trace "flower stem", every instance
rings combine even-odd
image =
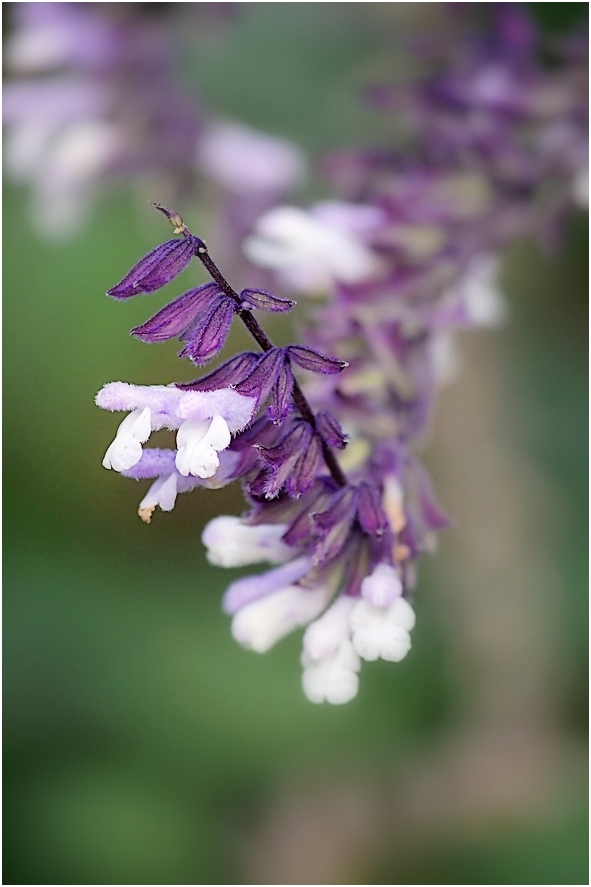
[[[250,333],[263,351],[267,351],[275,347],[253,315],[251,311],[242,307],[243,303],[239,295],[228,282],[212,259],[204,242],[190,234],[183,223],[182,234],[187,237],[192,237],[196,243],[195,254],[224,293],[235,301],[237,307],[236,312]],[[324,440],[320,437],[323,456],[327,467],[333,479],[338,486],[343,487],[347,485],[347,480],[331,448]],[[316,430],[316,422],[314,413],[297,380],[295,380],[293,390],[293,400],[302,417]]]

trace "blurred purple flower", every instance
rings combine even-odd
[[[165,188],[175,202],[202,176],[221,185],[220,200],[261,201],[268,207],[301,182],[307,168],[301,151],[288,141],[230,122],[209,122],[197,97],[188,94],[176,73],[179,45],[178,8],[159,4],[29,3],[12,3],[12,27],[7,42],[5,57],[9,77],[4,86],[5,162],[10,178],[31,188],[33,222],[42,236],[53,238],[72,236],[85,224],[95,200],[106,185],[156,179],[158,190]],[[201,4],[193,10],[189,4],[182,24],[206,29],[220,4]]]

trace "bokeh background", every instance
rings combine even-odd
[[[88,227],[66,242],[45,241],[32,231],[25,190],[7,185],[4,194],[4,304],[5,506],[4,685],[5,820],[4,883],[162,883],[587,884],[586,752],[587,326],[587,214],[572,214],[561,250],[552,256],[532,242],[515,243],[505,257],[503,284],[510,303],[510,322],[500,331],[468,334],[460,344],[465,372],[442,394],[427,460],[454,527],[443,535],[438,554],[423,563],[417,598],[418,623],[412,654],[398,667],[381,661],[363,669],[360,697],[343,708],[310,705],[300,692],[299,636],[290,637],[264,657],[242,650],[232,640],[219,600],[227,582],[241,573],[207,566],[199,537],[204,523],[217,513],[241,513],[240,490],[199,491],[180,497],[176,509],[144,526],[135,513],[144,486],[103,470],[100,462],[119,420],[94,408],[93,395],[108,380],[153,384],[192,377],[171,343],[148,348],[127,333],[201,272],[191,269],[161,297],[118,304],[103,296],[141,254],[170,235],[161,219],[131,189],[103,193]],[[429,14],[430,4],[244,3],[223,25],[194,38],[178,62],[187,85],[215,113],[294,139],[315,158],[325,149],[383,137],[383,123],[361,107],[357,88],[388,65],[390,46],[400,28]],[[543,27],[556,33],[585,19],[587,4],[530,4]],[[193,197],[178,209],[216,252],[205,202]],[[272,323],[274,336],[287,336],[283,320]]]

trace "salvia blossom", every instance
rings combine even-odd
[[[516,236],[533,233],[546,237],[573,198],[585,140],[579,80],[563,69],[544,71],[536,60],[534,29],[521,9],[507,3],[494,8],[495,23],[485,41],[471,38],[454,49],[448,71],[402,90],[385,85],[370,92],[370,100],[383,113],[406,108],[422,148],[411,158],[381,149],[342,153],[328,160],[326,170],[342,197],[305,209],[292,206],[274,207],[254,222],[244,248],[249,259],[276,275],[279,285],[296,294],[321,295],[301,342],[275,347],[258,321],[258,312],[287,313],[295,303],[267,289],[233,289],[211,257],[207,247],[173,210],[158,205],[178,236],[149,252],[108,294],[119,300],[162,288],[197,258],[210,274],[211,282],[183,294],[131,332],[150,344],[178,337],[182,356],[200,368],[220,353],[234,320],[242,322],[257,344],[188,383],[147,387],[110,383],[96,396],[99,407],[128,412],[102,463],[132,478],[154,480],[140,504],[140,516],[148,522],[156,507],[171,511],[177,495],[199,486],[218,487],[240,479],[249,506],[243,516],[217,516],[205,527],[202,538],[210,563],[234,568],[267,562],[270,569],[232,581],[223,598],[223,610],[232,617],[231,634],[242,646],[262,654],[295,629],[303,629],[302,687],[310,702],[343,704],[357,696],[363,661],[401,662],[410,651],[416,618],[413,600],[419,555],[434,550],[438,532],[449,524],[417,453],[427,435],[436,391],[454,372],[453,336],[457,330],[500,324],[508,313],[499,281],[501,249]],[[175,450],[144,448],[151,431],[165,427],[177,432]],[[552,148],[552,133],[568,131],[572,151],[560,159]],[[554,186],[550,201],[543,186],[550,176]]]
[[[296,207],[281,206],[271,210],[257,221],[254,234],[245,240],[244,249],[248,258],[254,263],[277,271],[280,283],[299,292],[312,293],[326,290],[333,280],[353,284],[379,276],[384,267],[379,257],[367,247],[366,242],[385,219],[378,208],[327,201],[314,206],[307,212]]]
[[[239,195],[283,194],[304,178],[306,167],[302,152],[288,140],[264,134],[250,128],[231,121],[216,121],[208,127],[198,142],[197,151],[198,165],[206,175],[225,187],[229,192]]]
[[[201,366],[220,351],[235,315],[243,321],[262,351],[242,352],[196,381],[165,386],[143,386],[112,382],[99,391],[95,402],[106,410],[128,412],[104,456],[103,465],[137,479],[155,479],[139,506],[140,517],[149,522],[156,507],[171,511],[179,494],[200,485],[217,486],[241,478],[252,508],[243,518],[222,515],[209,523],[202,534],[210,562],[224,566],[243,566],[263,561],[277,565],[269,572],[233,582],[224,597],[224,609],[232,615],[232,635],[244,646],[262,653],[299,626],[308,626],[303,656],[305,693],[314,701],[346,702],[357,692],[360,658],[400,660],[410,647],[410,605],[401,599],[406,592],[404,573],[394,559],[396,533],[404,529],[389,520],[383,484],[366,471],[347,479],[335,454],[345,452],[348,439],[335,416],[326,410],[312,411],[295,375],[301,371],[324,378],[340,375],[349,364],[308,345],[273,346],[252,312],[286,312],[296,304],[263,289],[233,290],[214,264],[203,241],[192,235],[176,212],[158,205],[180,236],[157,247],[141,259],[107,294],[119,300],[154,291],[178,276],[195,256],[209,269],[214,281],[183,294],[131,332],[148,343],[177,338],[184,343],[180,355]],[[152,431],[163,428],[176,432],[176,450],[143,449]]]

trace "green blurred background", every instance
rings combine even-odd
[[[502,330],[465,338],[463,377],[443,393],[427,457],[441,498],[457,522],[422,571],[417,597],[418,622],[412,654],[399,666],[379,662],[363,667],[360,696],[345,707],[311,706],[300,691],[299,634],[262,657],[243,650],[233,641],[219,599],[228,581],[240,573],[208,567],[200,541],[201,527],[215,514],[242,511],[239,489],[182,495],[172,515],[158,512],[149,527],[135,513],[145,486],[104,471],[100,462],[119,419],[95,409],[93,395],[108,380],[151,384],[191,378],[190,366],[177,360],[175,344],[147,347],[126,333],[200,275],[191,269],[164,294],[119,305],[103,296],[141,254],[168,236],[143,194],[105,193],[88,228],[68,244],[47,244],[31,233],[24,192],[5,188],[4,347],[5,463],[4,707],[5,795],[4,883],[286,883],[578,884],[587,882],[586,770],[587,308],[587,216],[573,215],[561,254],[550,257],[532,243],[515,244],[507,255],[503,281],[511,306],[511,322]],[[359,107],[356,86],[394,65],[389,50],[400,26],[434,12],[431,4],[242,4],[229,26],[188,48],[183,62],[186,78],[215,113],[296,139],[313,154],[348,141],[382,139],[384,124]],[[587,4],[532,4],[546,27],[557,29],[586,15]],[[209,230],[204,205],[178,207],[194,230]]]

